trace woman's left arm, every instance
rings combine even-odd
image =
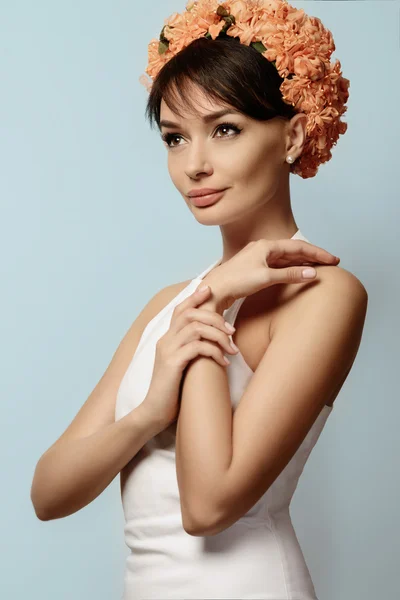
[[[291,310],[274,330],[271,342],[233,414],[227,376],[224,368],[209,357],[199,356],[188,365],[183,377],[176,436],[176,468],[184,529],[191,535],[215,535],[230,526],[248,511],[269,488],[295,454],[326,402],[338,393],[352,366],[360,345],[369,297],[362,283],[344,268],[317,267],[319,283],[300,294]],[[223,313],[214,299],[204,301],[200,308]]]

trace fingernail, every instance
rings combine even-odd
[[[226,321],[224,322],[226,323],[224,323],[227,330],[233,333],[235,330],[236,332],[236,328],[231,325],[231,324]]]
[[[209,287],[208,285],[204,285],[200,287],[197,291],[200,293],[201,293],[207,290]]]
[[[302,277],[306,279],[309,278],[313,278],[316,274],[316,270],[312,268],[307,268],[302,271]]]

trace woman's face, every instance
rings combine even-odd
[[[254,120],[231,107],[208,100],[196,87],[191,98],[199,108],[200,116],[185,112],[183,119],[175,114],[162,99],[160,110],[160,126],[164,142],[167,146],[169,174],[175,186],[179,191],[190,209],[198,220],[209,219],[217,224],[221,224],[237,220],[241,216],[258,209],[277,196],[284,177],[288,178],[289,165],[285,160],[293,142],[289,133],[289,121],[281,118],[275,118],[262,122]],[[226,189],[220,200],[208,207],[196,207],[188,196],[188,191],[201,188]],[[222,115],[217,118],[211,118],[212,113],[223,110],[230,110],[229,114]],[[164,121],[175,122],[176,126],[163,125]]]

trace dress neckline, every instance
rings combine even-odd
[[[224,319],[233,325],[239,310],[246,297],[236,299],[230,307],[223,312]],[[214,268],[218,266],[222,261],[222,257],[215,261],[205,269],[196,277],[192,279],[192,283],[195,282],[198,286],[198,282],[204,279],[207,274]],[[236,355],[230,355],[229,358],[232,362],[236,357],[250,377],[255,374],[254,372],[245,360],[240,350]],[[290,239],[300,239],[308,241],[299,229],[298,229]],[[326,405],[326,403],[320,412],[332,410],[334,405]],[[228,370],[231,365],[228,365]]]

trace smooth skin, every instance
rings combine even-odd
[[[190,362],[198,356],[209,356],[224,367],[226,363],[223,351],[236,353],[238,350],[228,337],[235,330],[225,324],[222,313],[233,300],[256,292],[276,283],[303,283],[311,280],[303,278],[303,268],[298,266],[275,269],[266,266],[266,256],[271,255],[277,264],[295,262],[336,264],[338,259],[326,251],[302,240],[286,240],[272,241],[261,240],[252,242],[226,263],[213,269],[213,280],[209,279],[211,272],[207,277],[209,284],[198,289],[174,308],[169,329],[157,342],[154,367],[149,391],[143,403],[156,415],[162,416],[166,428],[177,419],[179,412],[179,389],[183,372]],[[210,299],[211,289],[216,303],[218,310],[206,310],[199,305]]]
[[[295,159],[301,154],[305,140],[306,115],[298,113],[289,121],[279,117],[263,122],[256,121],[234,109],[234,113],[222,116],[210,122],[203,121],[213,113],[230,107],[205,97],[199,88],[192,86],[191,97],[194,103],[201,108],[198,116],[183,110],[184,118],[179,118],[162,99],[160,110],[160,122],[177,122],[177,127],[161,125],[162,136],[170,135],[166,142],[168,169],[172,182],[182,196],[188,208],[199,223],[206,226],[216,225],[220,228],[223,246],[222,265],[250,242],[260,239],[278,239],[291,238],[299,228],[292,214],[289,183],[290,166],[285,160],[289,154]],[[219,189],[228,188],[217,203],[208,207],[196,207],[187,196],[190,189],[204,187]],[[228,121],[241,130],[239,134],[233,128],[221,126]]]
[[[318,276],[314,282],[268,286],[245,298],[235,321],[236,331],[235,343],[254,374],[234,414],[231,410],[226,375],[217,362],[200,359],[192,362],[184,375],[177,429],[176,454],[177,473],[184,529],[192,535],[213,535],[222,531],[241,517],[274,482],[296,451],[325,404],[332,405],[354,362],[361,339],[367,307],[367,293],[361,282],[350,272],[332,264],[316,266]],[[291,208],[288,155],[296,159],[302,152],[305,139],[306,116],[298,113],[289,121],[277,118],[264,122],[255,121],[237,111],[211,120],[212,114],[225,106],[206,97],[194,85],[190,94],[200,109],[196,114],[185,110],[180,117],[162,100],[161,121],[164,141],[168,148],[168,167],[171,178],[196,220],[203,225],[219,225],[224,250],[219,265],[206,275],[204,282],[217,287],[221,284],[222,268],[251,242],[287,240],[288,244],[298,242],[290,239],[298,229]],[[189,190],[204,187],[227,190],[216,203],[207,207],[195,207],[188,195]],[[212,312],[221,312],[225,294],[229,299],[232,279],[227,276],[221,302],[214,297],[200,305]],[[302,265],[304,257],[299,256],[297,265]],[[249,276],[255,275],[249,265]]]
[[[98,496],[124,468],[143,446],[146,442],[163,429],[163,425],[140,405],[123,418],[115,423],[115,405],[118,388],[140,341],[141,336],[148,322],[162,310],[190,281],[185,281],[160,289],[144,307],[125,334],[102,377],[65,431],[43,454],[36,465],[30,495],[36,515],[40,520],[47,520],[61,518],[71,514],[86,506]]]
[[[168,168],[173,182],[184,198],[187,205],[200,224],[220,226],[223,244],[222,265],[249,242],[262,238],[273,239],[290,238],[298,228],[291,212],[288,180],[289,166],[283,158],[289,153],[295,158],[301,153],[305,123],[304,115],[296,115],[289,124],[280,118],[260,124],[240,114],[230,115],[206,123],[199,117],[190,115],[182,121],[162,101],[161,118],[179,121],[179,132],[183,143],[182,147],[168,149]],[[120,471],[121,475],[121,488],[130,462],[145,443],[171,422],[171,416],[152,411],[150,402],[144,402],[122,419],[115,423],[115,405],[118,388],[134,354],[146,325],[189,284],[190,280],[168,286],[155,294],[137,317],[123,338],[105,372],[66,430],[41,457],[36,466],[31,489],[31,499],[38,518],[48,520],[69,515],[90,503],[104,490]],[[255,370],[270,340],[270,333],[284,314],[294,286],[273,286],[281,291],[263,296],[264,290],[246,298],[236,322],[236,341],[246,361]],[[220,315],[213,315],[211,328],[210,311],[201,311],[201,303],[195,302],[196,319],[192,313],[191,321],[197,323],[197,350],[200,357],[207,344],[209,356],[220,362],[222,348],[228,353],[228,333],[221,329]],[[198,208],[191,204],[185,192],[194,187],[229,187],[223,198],[213,207]],[[243,128],[239,136],[225,135],[229,130],[219,126],[227,117]],[[206,114],[225,107],[202,98]],[[174,131],[171,127],[162,127],[164,133]],[[194,93],[199,101],[201,94],[195,88]]]

